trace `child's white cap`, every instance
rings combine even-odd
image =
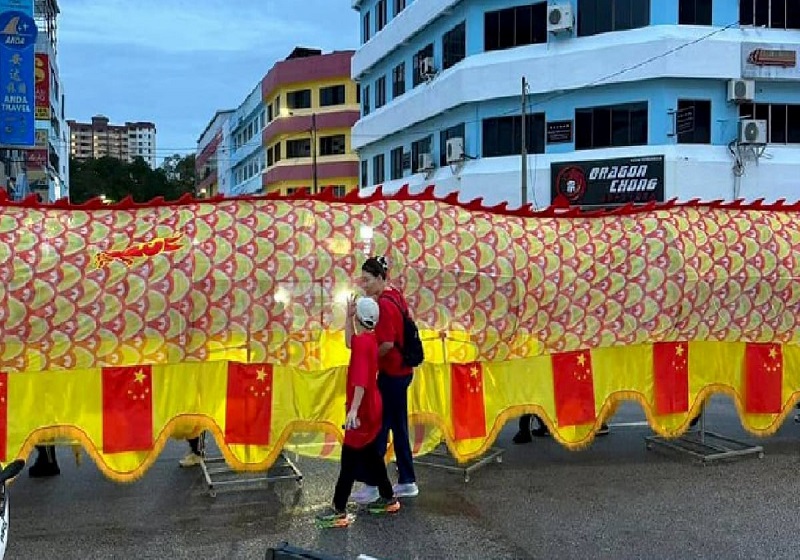
[[[369,329],[374,329],[377,324],[379,317],[379,308],[377,303],[374,299],[367,297],[359,297],[356,302],[356,317],[363,326]]]

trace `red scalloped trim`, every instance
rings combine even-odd
[[[430,185],[417,195],[411,194],[409,185],[405,184],[393,195],[384,195],[383,186],[379,186],[369,196],[360,196],[358,190],[351,191],[343,198],[334,198],[332,189],[326,189],[316,195],[300,192],[290,195],[271,193],[264,195],[245,195],[234,197],[215,196],[211,198],[196,198],[188,193],[174,201],[166,201],[162,196],[143,203],[137,203],[129,196],[118,202],[106,204],[99,198],[94,198],[82,204],[73,204],[64,199],[51,203],[40,203],[33,194],[20,201],[10,201],[6,192],[0,190],[0,207],[8,207],[40,209],[85,210],[125,210],[172,206],[183,206],[195,204],[216,204],[233,201],[296,201],[350,204],[367,204],[384,200],[401,201],[430,201],[460,207],[471,212],[484,212],[519,217],[558,217],[563,218],[632,215],[679,207],[792,212],[800,211],[800,201],[788,204],[784,198],[765,205],[763,197],[748,203],[742,199],[726,202],[722,200],[702,201],[697,198],[680,202],[675,198],[662,203],[652,202],[637,206],[630,203],[610,210],[585,210],[571,206],[561,197],[557,198],[552,205],[540,210],[534,210],[530,204],[510,210],[506,201],[493,206],[484,205],[483,196],[467,201],[460,201],[458,190],[442,196],[435,196],[435,185]]]

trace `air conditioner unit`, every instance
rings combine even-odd
[[[464,139],[460,137],[456,137],[447,140],[446,145],[446,160],[448,164],[462,161],[464,158]]]
[[[762,119],[743,119],[739,121],[738,140],[740,144],[755,144],[762,145],[767,143],[767,121]]]
[[[752,101],[755,96],[755,82],[751,80],[734,79],[728,81],[728,101],[739,102],[743,102]]]
[[[421,60],[420,66],[420,74],[423,76],[432,76],[435,74],[434,61],[434,57],[426,57]]]
[[[421,153],[418,157],[418,167],[420,171],[427,171],[433,169],[433,159],[431,153]]]
[[[571,4],[566,2],[552,4],[547,6],[547,28],[548,32],[555,33],[572,30],[574,25],[574,19]]]

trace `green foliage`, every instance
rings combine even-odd
[[[162,197],[169,201],[176,200],[186,193],[194,193],[195,181],[195,155],[182,157],[177,154],[166,159],[162,167],[154,170],[149,167],[143,158],[137,158],[131,163],[108,157],[84,161],[70,160],[70,201],[77,205],[95,197],[103,196],[112,201],[118,201],[130,195],[135,202],[147,202],[157,197]]]

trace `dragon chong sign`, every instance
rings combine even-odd
[[[633,158],[624,158],[588,161],[551,163],[551,196],[553,201],[559,196],[564,196],[573,206],[611,206],[630,203],[664,202],[664,156],[644,156]]]

